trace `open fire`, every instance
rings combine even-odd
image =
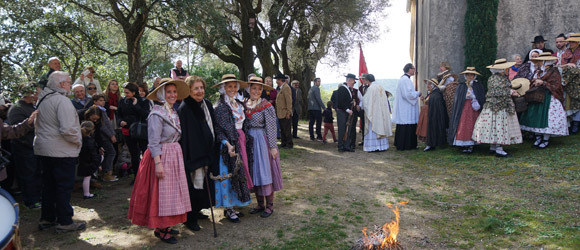
[[[352,249],[361,250],[394,250],[403,249],[399,241],[397,241],[397,236],[399,232],[399,220],[400,222],[399,206],[405,206],[408,202],[404,201],[394,205],[388,202],[387,207],[391,208],[391,209],[395,215],[395,220],[386,223],[381,227],[375,225],[375,229],[373,231],[367,232],[369,230],[365,227],[362,231],[364,237],[357,241],[355,245]]]

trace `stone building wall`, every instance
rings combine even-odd
[[[512,54],[517,53],[523,56],[531,49],[531,42],[536,35],[543,35],[547,41],[546,46],[551,49],[555,49],[555,37],[561,33],[580,32],[580,23],[578,19],[580,12],[580,1],[558,0],[545,1],[541,0],[499,0],[497,27],[498,47],[497,58],[506,57],[509,61]],[[465,68],[464,61],[464,48],[465,44],[464,27],[464,18],[467,6],[465,0],[408,0],[416,1],[418,10],[417,25],[417,59],[415,63],[418,72],[417,76],[418,86],[421,91],[426,92],[422,81],[433,77],[438,73],[440,61],[450,61],[454,73],[459,73]]]

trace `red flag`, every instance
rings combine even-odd
[[[367,68],[366,63],[363,52],[361,44],[359,43],[360,52],[359,65],[359,77],[364,73],[368,73],[368,69]]]

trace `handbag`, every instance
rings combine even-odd
[[[148,130],[147,123],[142,121],[137,121],[139,122],[134,122],[130,125],[129,130],[129,131],[131,138],[146,140],[148,139],[148,135],[147,130]]]
[[[524,97],[526,102],[531,103],[543,103],[547,89],[545,86],[536,86],[526,91]]]
[[[515,105],[515,109],[517,113],[525,112],[527,109],[527,104],[525,98],[526,97],[513,97],[513,100]]]

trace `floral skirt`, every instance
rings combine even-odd
[[[478,117],[473,130],[472,140],[478,143],[493,144],[506,145],[522,143],[522,136],[516,114],[510,114],[505,111],[493,112],[488,108],[484,108],[480,115]]]
[[[522,116],[522,119],[525,117],[536,117],[539,119],[546,118],[548,123],[540,127],[535,125],[532,119],[528,119],[522,120],[522,124],[520,126],[522,130],[540,134],[545,134],[555,136],[564,136],[568,135],[568,125],[567,120],[566,113],[560,101],[552,97],[548,103],[532,104],[528,109]],[[531,121],[529,124],[524,121]],[[550,94],[546,93],[546,97]],[[535,110],[536,105],[538,107]]]

